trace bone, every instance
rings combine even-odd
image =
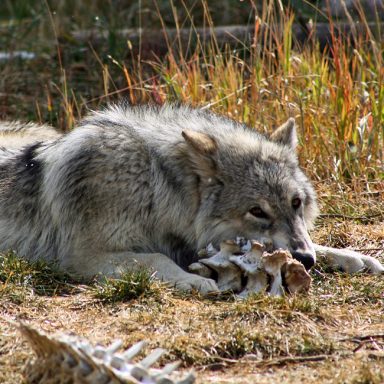
[[[287,262],[287,263],[283,265],[282,270],[282,274],[283,274],[286,286],[289,293],[293,294],[301,292],[307,292],[310,287],[312,279],[308,273],[303,265],[299,261],[292,259]]]
[[[202,277],[207,278],[212,278],[213,276],[214,271],[206,265],[200,262],[196,262],[191,264],[188,266],[189,271]],[[213,243],[209,243],[208,246],[198,251],[198,258],[200,259],[205,258],[209,258],[213,256],[219,252],[212,244]]]
[[[214,255],[219,252],[212,244],[213,243],[209,243],[206,247],[198,251],[198,259],[210,257]]]
[[[213,270],[207,266],[200,262],[195,262],[188,266],[189,271],[191,272],[199,275],[206,278],[211,278],[213,274]]]
[[[199,262],[212,269],[217,273],[218,277],[217,282],[218,288],[222,291],[232,290],[236,292],[241,290],[241,270],[234,264],[230,261],[230,257],[235,253],[239,253],[240,249],[239,245],[233,240],[228,240],[220,243],[220,251],[210,258],[202,259]]]
[[[241,237],[237,237],[236,239],[236,243],[239,245],[241,252],[245,253],[250,251],[251,249],[251,241],[246,239],[247,238]]]
[[[262,255],[264,248],[264,246],[256,241],[252,240],[250,243],[250,248],[249,252],[241,256],[231,256],[230,261],[237,265],[244,273],[247,278],[247,283],[242,292],[237,296],[242,297],[247,297],[249,294],[262,292],[264,290],[268,287],[268,282],[267,275],[263,269],[262,259]]]
[[[17,324],[24,337],[29,341],[37,356],[25,371],[26,375],[26,382],[36,382],[36,378],[39,378],[38,382],[42,384],[53,383],[77,383],[90,384],[113,383],[160,384],[191,384],[195,382],[195,376],[192,372],[186,376],[179,378],[171,376],[180,376],[175,371],[180,364],[174,363],[170,364],[161,369],[151,367],[159,360],[164,351],[159,348],[140,361],[134,362],[130,360],[144,349],[145,343],[141,342],[136,344],[123,354],[117,350],[123,345],[119,340],[108,347],[99,346],[95,347],[87,340],[71,335],[61,335],[51,336],[35,329],[25,324]]]
[[[270,291],[270,295],[275,296],[284,296],[284,288],[282,282],[281,268],[282,268],[284,264],[288,263],[292,258],[289,252],[281,249],[280,249],[270,253],[265,252],[262,257],[262,261],[264,266],[265,271],[273,278],[272,285]]]
[[[270,238],[264,237],[257,241],[253,240],[248,240],[242,237],[237,237],[235,241],[231,240],[224,241],[220,245],[220,251],[217,251],[211,244],[203,250],[199,252],[199,256],[208,256],[190,265],[189,270],[194,273],[207,278],[215,278],[220,291],[224,291],[231,290],[237,293],[237,297],[244,298],[251,294],[266,291],[273,296],[283,296],[286,292],[292,294],[308,291],[311,284],[311,278],[301,263],[293,259],[291,255],[288,251],[282,250],[273,251],[273,243]],[[242,275],[247,278],[246,285],[242,287]],[[270,289],[267,289],[270,281]]]
[[[272,239],[271,239],[267,237],[263,237],[260,239],[260,243],[262,243],[266,252],[273,252],[273,243]]]

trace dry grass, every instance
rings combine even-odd
[[[383,315],[384,281],[382,277],[361,274],[352,276],[340,273],[326,273],[327,265],[320,264],[313,273],[314,283],[308,296],[287,297],[283,299],[257,295],[244,301],[238,301],[231,297],[204,299],[195,295],[183,295],[152,281],[149,274],[129,275],[117,282],[118,293],[124,292],[122,281],[127,281],[128,295],[112,299],[110,286],[105,297],[99,286],[82,286],[70,284],[63,276],[58,276],[44,265],[14,264],[14,258],[10,254],[10,267],[4,261],[0,286],[0,383],[20,383],[25,362],[33,358],[33,352],[7,320],[22,320],[48,332],[72,332],[88,338],[93,342],[107,343],[117,338],[123,338],[125,347],[142,339],[149,340],[148,350],[161,346],[169,351],[162,362],[180,359],[186,371],[193,367],[197,372],[199,383],[296,383],[304,380],[310,383],[369,383],[378,384],[383,382],[384,336]],[[369,224],[342,220],[337,217],[322,219],[313,235],[315,239],[332,244],[357,248],[365,247],[367,252],[384,262],[382,251],[384,244],[384,234],[381,219],[373,218]]]
[[[1,23],[0,28],[14,33],[0,35],[0,40],[7,48],[15,50],[33,47],[39,57],[33,62],[1,63],[0,117],[48,121],[66,131],[89,109],[126,96],[133,103],[146,102],[182,101],[209,108],[267,131],[290,116],[295,116],[299,124],[301,163],[315,182],[324,216],[320,217],[313,238],[320,243],[341,247],[349,246],[384,260],[384,187],[383,158],[384,136],[384,83],[383,42],[375,40],[369,32],[353,47],[334,38],[332,58],[308,46],[300,52],[290,50],[291,15],[271,6],[266,0],[263,12],[255,23],[256,37],[253,47],[240,47],[235,51],[219,51],[214,40],[207,46],[198,45],[190,55],[184,56],[175,42],[165,59],[142,63],[125,51],[125,57],[112,43],[99,52],[66,40],[58,56],[51,25],[56,25],[61,38],[74,26],[63,23],[57,26],[57,16],[43,7],[30,19],[13,20],[9,30]],[[181,295],[152,281],[149,275],[127,276],[125,280],[100,286],[86,287],[78,285],[44,265],[28,265],[9,255],[0,259],[0,383],[21,383],[24,364],[33,356],[31,350],[7,320],[23,320],[49,332],[74,332],[95,342],[104,343],[122,337],[126,346],[141,339],[150,340],[149,348],[160,346],[170,350],[164,360],[180,359],[186,369],[193,366],[197,370],[199,383],[295,383],[303,381],[317,383],[384,383],[383,364],[384,358],[383,277],[363,275],[328,274],[326,265],[319,266],[310,295],[281,299],[257,296],[239,302],[232,298],[206,299],[191,295]],[[208,8],[203,6],[205,26],[212,26]],[[257,34],[263,22],[269,26],[267,36]]]
[[[243,301],[237,301],[231,297],[210,299],[205,299],[192,295],[183,295],[152,282],[152,294],[136,293],[129,301],[108,303],[95,296],[94,288],[68,285],[67,290],[55,295],[46,295],[36,288],[41,286],[43,281],[30,279],[28,283],[21,284],[19,279],[0,285],[0,352],[0,383],[20,383],[24,365],[33,355],[30,348],[7,320],[22,320],[48,332],[74,332],[89,339],[93,342],[107,343],[117,338],[123,338],[125,347],[144,338],[149,341],[148,350],[160,346],[168,349],[169,353],[163,358],[163,362],[180,358],[185,369],[194,368],[198,374],[198,382],[227,383],[274,382],[295,383],[304,379],[308,382],[351,383],[382,383],[384,350],[383,305],[384,280],[380,277],[365,275],[350,276],[338,273],[328,274],[319,268],[309,295],[281,299],[264,296],[255,296]],[[350,225],[349,229],[355,235],[348,244],[359,247],[359,234],[364,234],[373,247],[383,247],[383,237],[377,237],[380,223],[367,225]],[[45,269],[47,287],[52,286],[52,280]],[[323,228],[313,235],[321,238]],[[67,282],[60,280],[61,286],[66,286]],[[323,225],[332,225],[331,221]]]

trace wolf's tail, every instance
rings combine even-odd
[[[34,144],[38,142],[52,141],[59,138],[63,135],[57,131],[53,127],[46,125],[40,125],[33,123],[24,123],[16,121],[14,122],[0,122],[0,157],[8,156],[24,146]]]

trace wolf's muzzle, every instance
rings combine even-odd
[[[311,269],[315,264],[315,260],[314,256],[309,253],[293,252],[292,251],[292,256],[297,260],[301,262],[307,270]]]

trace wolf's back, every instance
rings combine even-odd
[[[12,154],[16,150],[25,146],[34,144],[38,142],[42,142],[55,140],[61,137],[62,135],[52,127],[48,125],[41,125],[33,123],[25,123],[17,121],[12,122],[8,122],[0,122],[0,144],[1,152],[0,156],[3,156],[7,154]]]

